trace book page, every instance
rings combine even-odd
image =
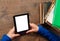
[[[47,14],[49,14],[47,17],[46,21],[47,21],[52,24],[53,17],[54,13],[54,6],[51,11]]]

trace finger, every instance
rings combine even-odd
[[[30,30],[25,33],[30,33],[34,31],[32,30]]]
[[[12,33],[14,33],[15,29],[14,27],[9,31]]]
[[[20,34],[15,34],[15,38],[16,37],[20,36]]]

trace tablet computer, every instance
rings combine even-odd
[[[26,31],[30,29],[29,26],[29,14],[27,13],[23,14],[13,16],[15,28],[15,33],[20,33],[21,34],[26,33]]]

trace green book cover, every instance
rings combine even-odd
[[[54,12],[53,20],[52,25],[59,29],[60,29],[60,0],[56,0],[56,2]]]

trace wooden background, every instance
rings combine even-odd
[[[13,16],[19,14],[27,12],[31,13],[30,14],[29,19],[30,17],[30,22],[32,22],[36,24],[37,24],[41,23],[39,21],[39,4],[42,2],[47,2],[52,0],[0,0],[0,39],[3,35],[4,34],[5,34],[12,28],[14,24],[13,23]],[[43,37],[42,36],[35,33],[30,33],[32,34],[25,35],[17,38],[12,41],[49,41]]]

